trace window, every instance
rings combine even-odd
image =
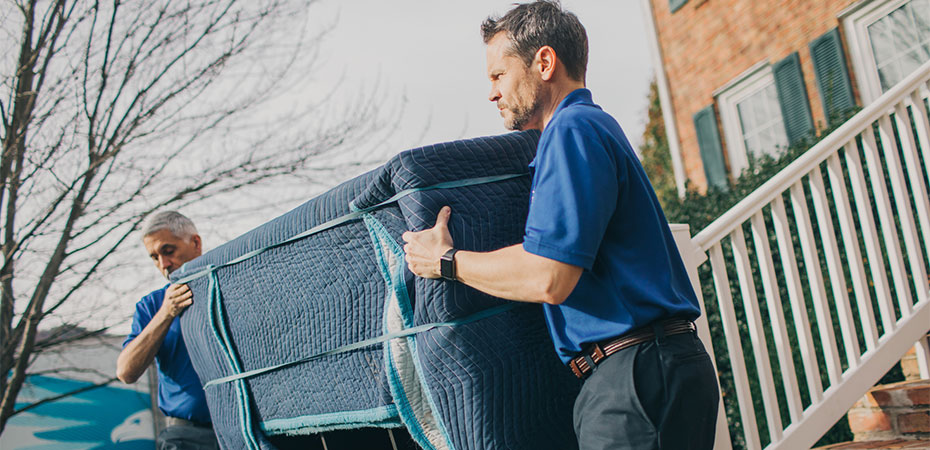
[[[875,100],[884,92],[905,78],[930,58],[930,0],[875,0],[858,4],[841,14],[845,27],[857,80],[863,99],[866,104]]]
[[[760,90],[754,93],[736,105],[739,115],[742,137],[748,155],[776,154],[778,149],[783,148],[787,145],[787,137],[785,132],[776,90],[773,82],[767,84]]]
[[[930,27],[928,27],[928,0],[910,1],[867,27],[882,89],[886,91],[900,81],[930,58],[928,51],[928,42],[930,42]]]
[[[764,155],[774,155],[789,145],[772,69],[766,62],[757,65],[715,93],[720,111],[731,172],[735,176],[748,166],[749,160]]]

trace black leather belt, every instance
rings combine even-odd
[[[595,366],[611,355],[623,349],[652,340],[656,337],[653,327],[647,326],[627,333],[619,337],[591,344],[588,348],[569,362],[569,366],[576,377],[584,379],[594,367],[587,361],[591,360]],[[660,323],[666,335],[671,335],[692,332],[696,330],[695,325],[690,321],[682,319],[672,319]]]

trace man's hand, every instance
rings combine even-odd
[[[192,304],[192,293],[187,285],[172,284],[165,290],[165,296],[160,309],[137,337],[130,342],[121,352],[117,360],[117,377],[125,383],[135,383],[154,359],[173,321],[185,309]]]
[[[522,244],[516,244],[490,252],[460,251],[456,253],[456,281],[491,295],[510,300],[558,305],[568,297],[576,286],[584,268],[529,253],[525,250]],[[454,244],[448,229],[448,223],[452,210],[447,206],[441,209],[433,228],[417,232],[407,232],[403,234],[405,258],[409,268],[415,275],[426,278],[441,278],[440,259]]]
[[[451,208],[445,205],[438,214],[436,223],[433,228],[417,232],[405,232],[401,237],[406,243],[403,248],[406,254],[405,259],[411,272],[418,276],[426,278],[437,278],[441,277],[440,266],[440,259],[449,249],[453,248],[453,241],[448,228],[448,222],[451,215]]]
[[[179,285],[172,284],[167,288],[161,309],[171,318],[177,317],[185,309],[192,304],[192,293],[187,285],[183,284]]]

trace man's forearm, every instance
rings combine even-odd
[[[121,351],[117,361],[117,377],[125,383],[135,383],[154,359],[169,329],[174,318],[170,316],[160,309],[142,332]]]
[[[521,243],[512,246],[485,253],[461,251],[456,254],[456,276],[459,281],[481,291],[500,298],[525,302],[559,304],[572,292],[582,272],[580,267],[569,265],[526,252]]]
[[[487,253],[460,251],[455,255],[456,277],[462,283],[494,296],[511,300],[538,303],[561,304],[574,289],[583,271],[581,267],[575,266],[526,252],[521,244],[517,244]],[[403,234],[405,257],[408,267],[415,275],[427,278],[437,278],[441,276],[441,258],[454,244],[447,226],[452,209],[445,205],[438,214],[436,223],[433,228],[415,232],[409,231]]]

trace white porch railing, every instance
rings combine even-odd
[[[698,296],[722,325],[727,348],[712,349],[728,355],[733,389],[722,402],[738,404],[742,439],[747,449],[808,449],[917,342],[923,377],[928,377],[928,348],[925,337],[930,329],[930,289],[927,264],[930,259],[930,203],[927,190],[930,173],[930,122],[928,118],[929,62],[824,139],[690,240],[686,227],[672,226]],[[716,449],[731,449],[722,407]],[[699,324],[705,343],[711,342],[706,324]],[[705,271],[705,290],[698,275]]]

